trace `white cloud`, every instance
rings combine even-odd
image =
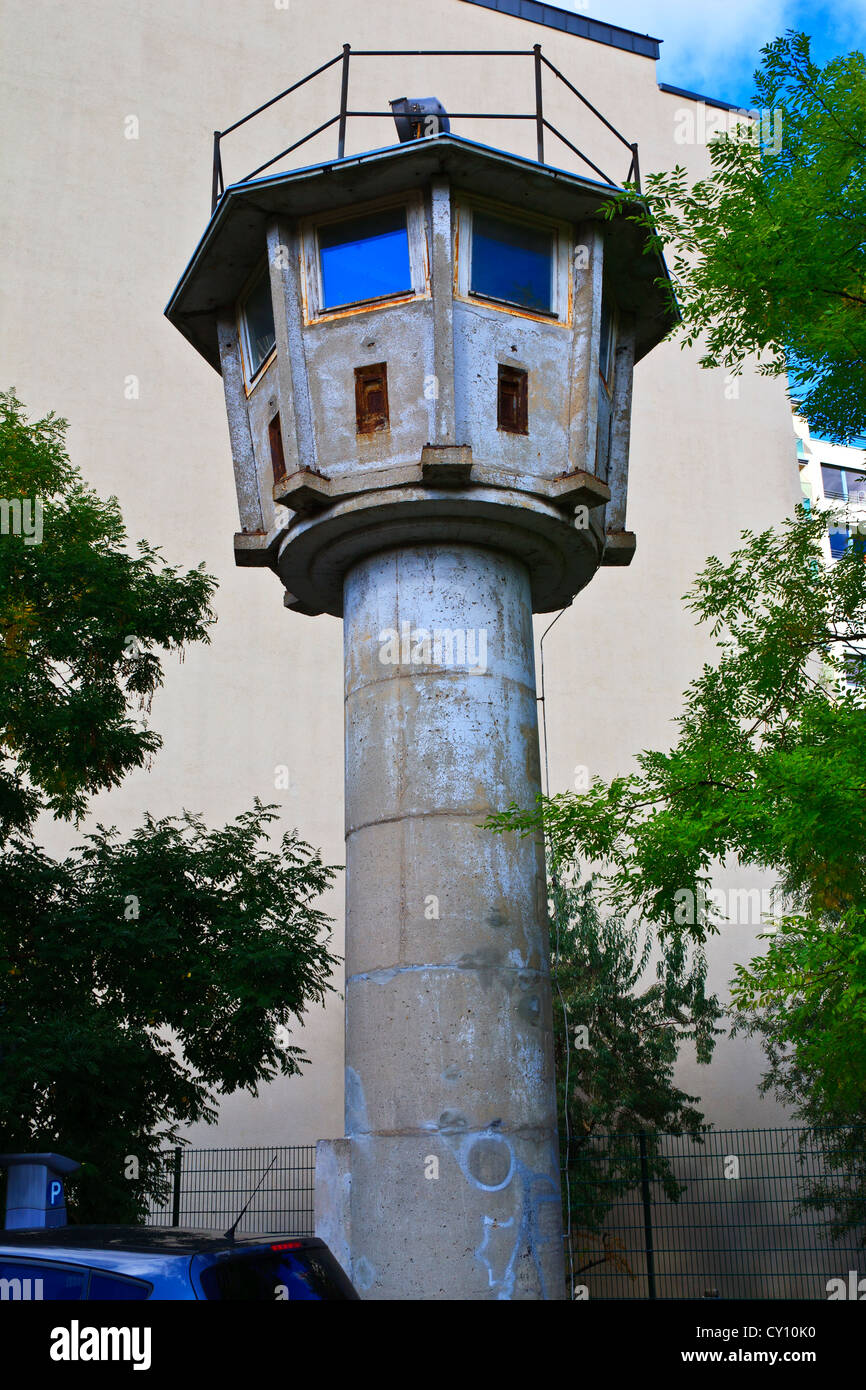
[[[747,100],[751,95],[751,74],[758,65],[761,47],[790,28],[804,29],[819,41],[822,34],[833,34],[835,51],[866,45],[866,7],[863,0],[741,0],[605,0],[557,0],[561,7],[663,39],[658,70],[659,81],[699,90],[715,97]]]

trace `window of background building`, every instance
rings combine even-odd
[[[849,544],[850,536],[847,528],[839,526],[830,526],[829,531],[829,537],[831,556],[835,560],[839,559],[845,552]]]
[[[822,479],[825,497],[847,501],[857,504],[866,504],[866,472],[844,468],[822,465]]]
[[[866,682],[866,652],[861,647],[855,650],[844,657],[845,676],[844,674],[845,684],[849,691],[855,692],[862,691]]]

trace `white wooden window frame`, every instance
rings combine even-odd
[[[245,391],[248,396],[259,382],[276,355],[276,342],[257,368],[253,370],[253,357],[246,314],[246,305],[250,296],[262,277],[267,277],[270,290],[270,269],[267,257],[248,279],[237,301],[237,327],[243,370]]]
[[[607,371],[603,369],[599,354],[599,376],[608,396],[612,399],[615,373],[615,359],[618,337],[618,312],[616,306],[610,297],[603,291],[602,295],[603,305],[607,307],[609,314],[609,327]]]
[[[520,209],[490,200],[461,194],[455,198],[453,227],[454,287],[455,298],[516,316],[570,327],[572,323],[573,299],[572,264],[573,231],[568,223],[540,215],[526,214]],[[552,232],[551,307],[550,312],[541,312],[475,292],[471,290],[473,217],[475,210],[538,230]]]
[[[329,321],[430,297],[430,274],[424,206],[420,193],[412,193],[345,208],[333,213],[303,220],[299,227],[302,265],[303,314],[305,325]],[[404,208],[406,212],[411,284],[411,289],[368,300],[360,300],[332,308],[323,308],[324,300],[318,232],[320,228],[354,220],[363,216],[393,208]]]

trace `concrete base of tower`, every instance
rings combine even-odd
[[[459,1130],[402,1136],[369,1135],[363,1138],[320,1141],[317,1147],[316,1188],[316,1234],[325,1240],[365,1300],[552,1300],[565,1298],[559,1180],[556,1146],[547,1133],[539,1136],[504,1134],[495,1129],[467,1132]]]
[[[488,813],[512,804],[533,805],[540,786],[530,573],[522,558],[466,542],[387,549],[359,561],[346,575],[344,601],[346,704],[346,1140],[319,1147],[320,1232],[343,1255],[356,1285],[367,1299],[458,1299],[563,1298],[564,1288],[544,862],[536,838],[494,834],[482,826]]]

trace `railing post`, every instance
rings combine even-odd
[[[636,141],[630,145],[632,153],[632,165],[634,177],[634,182],[638,191],[641,192],[641,183],[638,150],[638,145]]]
[[[536,108],[537,158],[539,163],[544,164],[544,123],[543,110],[541,44],[535,43],[534,50]]]
[[[214,131],[213,142],[212,195],[211,215],[216,208],[220,196],[222,180],[221,165],[220,140],[221,136],[219,131]]]
[[[347,114],[350,50],[350,44],[343,44],[343,51],[340,111],[338,142],[338,158],[343,159],[345,152],[345,145]]]
[[[181,1178],[182,1168],[182,1150],[180,1146],[174,1148],[173,1169],[172,1223],[172,1227],[179,1227],[180,1221]]]
[[[640,1131],[639,1138],[642,1202],[643,1207],[648,1286],[648,1295],[651,1300],[657,1299],[655,1279],[654,1257],[649,1170],[645,1131]]]

